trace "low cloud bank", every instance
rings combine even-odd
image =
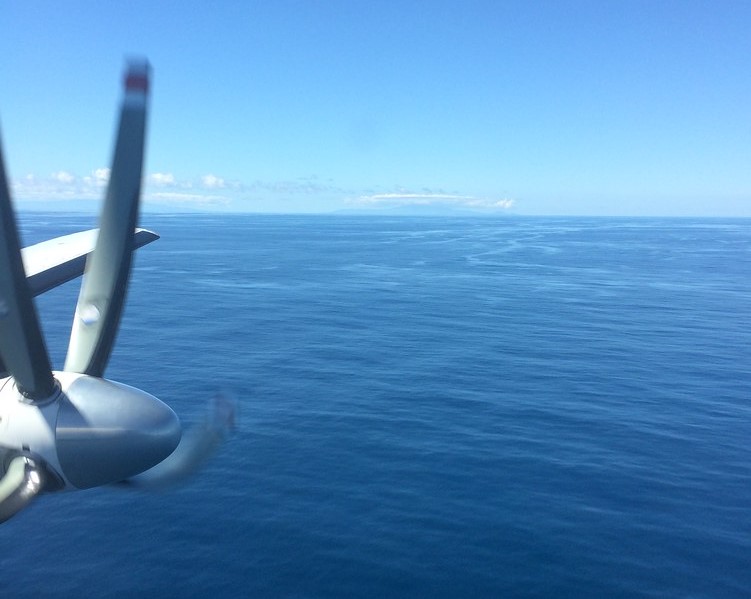
[[[497,199],[455,194],[433,193],[384,193],[359,196],[348,201],[351,206],[379,208],[391,208],[413,206],[444,206],[468,209],[490,211],[500,211],[507,210],[513,207],[515,200],[507,198]]]

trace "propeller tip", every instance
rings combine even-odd
[[[151,68],[149,62],[144,58],[138,59],[129,59],[125,77],[125,88],[126,92],[139,92],[144,94],[148,93],[149,87],[149,81]]]
[[[210,402],[209,417],[213,425],[219,430],[234,430],[236,422],[237,402],[233,394],[225,390],[216,393]]]

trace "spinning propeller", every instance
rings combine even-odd
[[[145,63],[129,65],[109,183],[100,219],[100,230],[94,250],[87,259],[64,367],[62,372],[53,372],[26,277],[1,154],[0,156],[0,355],[10,378],[0,379],[0,489],[0,523],[24,507],[41,491],[82,489],[124,481],[164,461],[174,451],[181,439],[181,424],[169,406],[141,390],[102,378],[113,348],[125,300],[139,206],[150,67]]]

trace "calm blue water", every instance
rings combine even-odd
[[[241,411],[237,431],[206,470],[181,489],[160,495],[108,489],[44,497],[0,529],[0,597],[160,596],[343,597],[749,597],[751,592],[751,220],[358,218],[341,216],[145,216],[141,225],[158,230],[163,239],[138,252],[128,304],[108,376],[143,388],[167,401],[186,422],[198,421],[213,390],[229,387],[238,395]],[[40,297],[39,307],[56,367],[62,365],[78,282]],[[95,225],[83,216],[25,215],[21,219],[25,243]]]

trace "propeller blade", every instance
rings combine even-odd
[[[194,426],[183,434],[177,447],[172,454],[154,467],[124,481],[126,484],[147,490],[163,490],[183,482],[197,472],[216,452],[227,435],[234,429],[236,413],[236,399],[228,393],[217,393],[209,403],[209,409],[202,422]]]
[[[105,202],[100,219],[100,231],[94,251],[88,258],[71,334],[64,370],[101,377],[111,354],[124,304],[133,250],[133,237],[138,215],[144,147],[149,75],[149,66],[146,62],[130,65],[125,78],[125,94],[121,109],[118,134]]]
[[[4,475],[0,480],[0,523],[4,522],[29,504],[43,488],[45,480],[44,471],[30,458],[23,456],[17,456],[10,462]]]
[[[2,152],[0,149],[0,218],[2,222],[0,228],[0,356],[5,369],[13,376],[20,391],[26,396],[32,399],[45,399],[53,394],[55,385],[46,348],[26,279],[20,251],[20,244],[3,164]]]

